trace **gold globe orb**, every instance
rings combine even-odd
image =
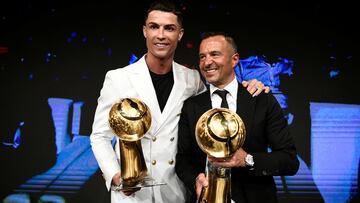
[[[122,140],[127,141],[136,141],[141,139],[149,129],[151,125],[151,113],[147,105],[143,102],[138,99],[134,98],[124,98],[118,102],[113,105],[109,113],[109,124],[114,133]]]
[[[237,114],[226,108],[215,108],[207,111],[199,118],[196,127],[195,132],[196,140],[199,146],[207,155],[212,156],[218,158],[223,158],[228,157],[231,155],[244,144],[246,133],[245,126],[241,118]]]

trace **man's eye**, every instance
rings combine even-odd
[[[216,52],[214,53],[212,53],[211,56],[216,57],[220,56],[220,53]]]
[[[149,28],[152,29],[157,29],[159,27],[155,25],[150,25]]]
[[[176,30],[175,29],[174,27],[173,27],[165,27],[166,30],[171,32]]]

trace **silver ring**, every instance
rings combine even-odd
[[[114,191],[121,191],[122,188],[122,184],[118,184],[120,185],[111,185],[111,190]]]
[[[111,190],[116,191],[121,191],[121,190],[123,187],[123,182],[121,177],[120,176],[120,181],[119,185],[111,185]]]

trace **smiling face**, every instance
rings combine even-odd
[[[143,27],[143,34],[146,39],[146,43],[148,51],[147,53],[147,57],[163,60],[169,59],[173,60],[178,41],[180,41],[183,34],[183,30],[177,19],[176,15],[170,12],[165,12],[157,10],[154,10],[149,13],[144,26]]]
[[[234,50],[231,46],[226,40],[224,36],[220,35],[215,35],[217,36],[212,36],[205,39],[201,42],[199,50],[199,65],[201,73],[208,82],[219,88],[223,88],[232,81],[235,77],[234,68],[239,60],[239,56]]]

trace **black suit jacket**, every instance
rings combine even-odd
[[[263,93],[253,98],[240,83],[238,87],[237,104],[237,113],[244,122],[246,130],[246,137],[244,145],[242,146],[245,151],[253,156],[255,164],[253,170],[249,170],[249,168],[232,168],[232,184],[231,191],[232,199],[237,202],[277,202],[276,188],[273,175],[294,175],[297,171],[299,166],[299,162],[296,155],[296,149],[281,108],[274,96],[270,94]],[[184,103],[179,123],[178,150],[176,158],[176,172],[179,177],[184,183],[187,189],[187,196],[188,202],[196,202],[196,194],[194,189],[195,179],[199,173],[204,173],[206,162],[206,154],[201,150],[197,144],[195,136],[195,129],[196,123],[201,115],[208,110],[212,108],[210,96],[210,92],[207,91],[199,95],[190,98]],[[270,146],[271,152],[267,151]]]

